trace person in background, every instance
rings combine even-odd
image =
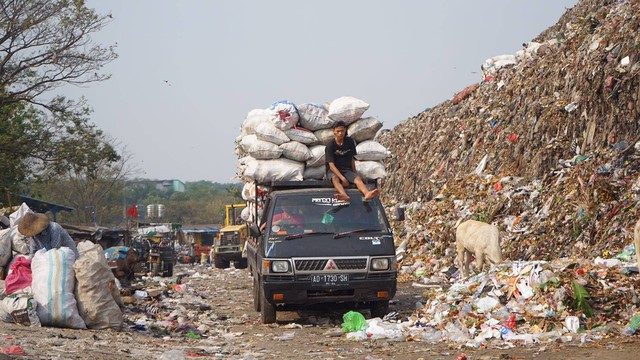
[[[18,232],[26,237],[30,237],[30,259],[39,249],[58,249],[62,247],[67,247],[73,251],[77,259],[79,255],[76,244],[64,228],[57,223],[49,220],[46,214],[28,212],[20,220],[18,224]]]
[[[347,130],[346,125],[343,121],[336,121],[333,126],[334,139],[330,144],[326,146],[325,154],[327,167],[327,179],[330,179],[337,191],[334,197],[338,200],[346,201],[351,200],[344,188],[350,184],[355,184],[363,195],[365,200],[371,200],[380,194],[378,189],[369,190],[364,183],[361,177],[357,174],[355,165],[356,145],[354,140],[346,135]]]

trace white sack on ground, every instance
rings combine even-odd
[[[245,153],[248,153],[251,146],[254,143],[258,140],[257,136],[254,134],[250,134],[252,135],[247,135],[241,138],[240,142],[240,146]]]
[[[308,179],[318,180],[322,180],[324,178],[325,174],[325,166],[321,166],[317,167],[305,167],[303,176],[305,180]]]
[[[379,179],[383,179],[387,176],[385,168],[383,164],[379,162],[375,161],[355,161],[356,169],[357,171],[363,178],[376,180]]]
[[[19,324],[25,326],[34,326],[39,327],[41,324],[36,311],[36,303],[32,295],[26,294],[12,294],[5,298],[0,303],[0,321]]]
[[[370,117],[360,119],[349,125],[347,131],[347,135],[351,137],[357,143],[367,140],[373,139],[378,131],[382,128],[382,123],[375,118]]]
[[[286,142],[290,141],[286,134],[281,130],[277,128],[272,124],[268,123],[260,123],[256,128],[256,135],[258,139],[280,145]]]
[[[300,118],[299,120],[302,127],[313,131],[331,128],[334,122],[335,121],[328,117],[329,112],[324,106],[310,103],[306,103],[299,106],[298,110]]]
[[[248,153],[254,158],[258,160],[275,159],[279,158],[282,155],[283,151],[279,146],[273,143],[257,139],[249,149]]]
[[[308,160],[307,159],[306,166],[309,167],[320,167],[320,166],[324,167],[325,163],[325,152],[326,146],[324,145],[316,145],[309,148],[313,157]]]
[[[282,155],[287,158],[293,160],[297,161],[304,162],[312,158],[312,154],[308,147],[300,142],[294,141],[290,141],[279,146],[282,151]]]
[[[329,112],[328,116],[335,121],[344,121],[348,125],[361,117],[364,113],[369,108],[369,104],[359,99],[353,97],[345,96],[332,101],[329,107]]]
[[[71,249],[64,247],[59,249],[46,250],[42,249],[36,252],[32,260],[32,284],[33,296],[37,303],[37,313],[41,323],[46,326],[51,326],[81,329],[86,329],[86,325],[79,314],[74,294],[75,280],[75,275],[72,264],[75,260],[75,254]]]
[[[271,120],[275,115],[273,112],[267,109],[254,109],[249,112],[242,125],[241,131],[249,135],[255,134],[257,125],[265,122],[270,124]]]
[[[284,158],[268,160],[257,160],[249,164],[244,173],[245,176],[259,182],[282,181],[299,181],[303,180],[304,163],[299,162]]]
[[[300,128],[295,129],[293,128],[291,129],[285,130],[285,133],[291,140],[300,142],[307,145],[316,143],[318,140],[313,132]]]
[[[333,141],[335,137],[332,129],[322,129],[324,130],[319,130],[314,132],[314,133],[318,140],[318,143],[323,145],[327,145],[331,143],[331,141]]]
[[[29,239],[19,233],[17,228],[20,220],[25,214],[33,211],[25,204],[27,203],[22,203],[20,207],[9,216],[10,220],[10,235],[12,243],[12,250],[18,253],[23,254],[29,254]]]
[[[82,247],[79,258],[73,265],[77,281],[76,294],[79,313],[89,329],[103,329],[110,328],[118,330],[122,327],[123,321],[123,315],[118,305],[122,301],[116,284],[116,280],[111,270],[108,265],[102,248],[100,245],[85,241],[86,245]]]
[[[377,142],[373,140],[368,140],[357,144],[356,149],[357,155],[354,157],[358,160],[365,161],[380,161],[385,159],[390,156],[390,152],[384,146]]]
[[[4,267],[10,260],[12,256],[12,243],[10,235],[11,229],[9,228],[7,229],[0,230],[0,267]]]
[[[281,130],[286,130],[291,128],[297,124],[299,119],[298,112],[293,102],[285,100],[275,102],[271,105],[270,110],[274,112],[274,116],[271,120],[276,127]]]

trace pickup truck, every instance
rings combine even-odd
[[[397,284],[397,268],[393,235],[382,205],[378,197],[365,202],[359,190],[347,189],[350,201],[339,201],[334,198],[335,191],[330,183],[322,181],[290,181],[256,185],[260,190],[254,207],[259,223],[250,225],[250,236],[247,242],[248,263],[253,279],[253,297],[255,310],[261,312],[261,319],[264,324],[275,322],[277,309],[282,305],[293,306],[323,303],[335,303],[346,302],[362,304],[370,309],[372,316],[384,316],[388,312],[390,299],[395,296]],[[257,216],[260,208],[262,216]]]

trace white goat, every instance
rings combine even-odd
[[[502,261],[502,255],[500,247],[499,231],[496,226],[473,220],[467,220],[459,225],[456,230],[456,243],[460,273],[461,277],[466,277],[469,272],[469,264],[471,260],[471,254],[475,255],[476,265],[481,272],[485,262],[490,266]]]

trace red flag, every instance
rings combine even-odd
[[[127,210],[127,214],[134,218],[138,219],[138,213],[137,209],[136,204],[133,204],[132,207]]]

